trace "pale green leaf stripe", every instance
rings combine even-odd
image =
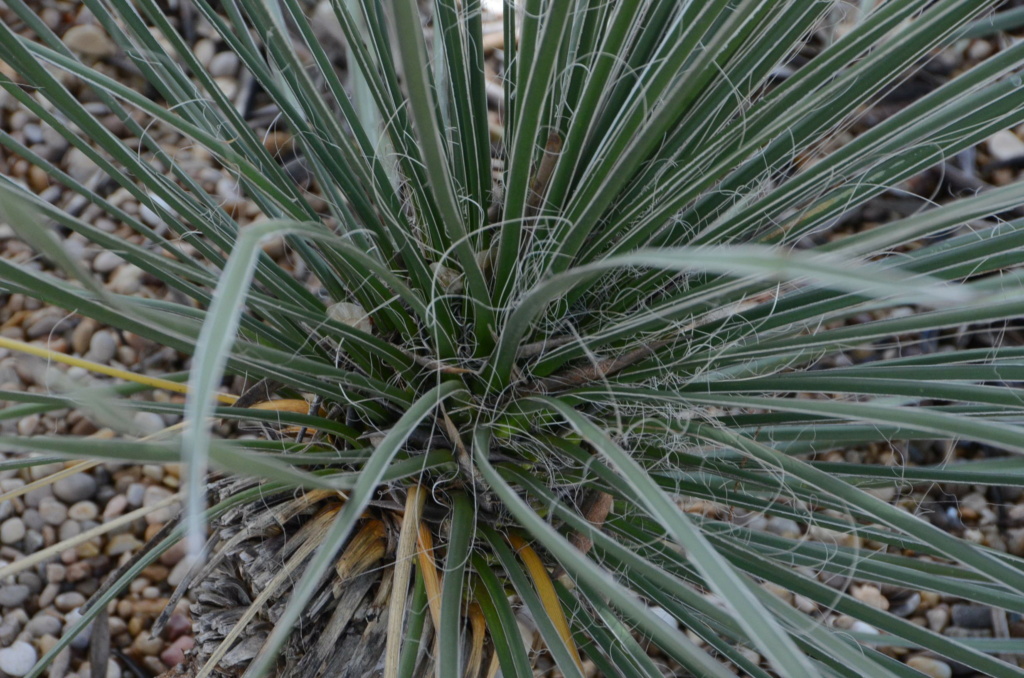
[[[274,664],[277,655],[304,611],[309,600],[319,587],[323,573],[332,565],[338,551],[348,538],[382,481],[388,466],[415,428],[443,401],[461,389],[459,382],[450,381],[437,385],[415,402],[388,432],[365,464],[343,507],[289,596],[290,601],[258,655],[249,666],[242,678],[259,678],[267,674]]]
[[[895,299],[901,302],[929,305],[964,304],[978,297],[978,293],[918,274],[911,274],[870,264],[852,264],[846,259],[835,256],[785,252],[775,248],[753,245],[715,247],[656,249],[644,250],[579,267],[554,276],[538,285],[521,299],[503,329],[492,363],[498,387],[507,383],[516,351],[520,342],[530,329],[533,322],[552,301],[609,271],[638,266],[680,271],[701,271],[767,280],[805,281],[818,286],[870,296]]]
[[[477,467],[504,506],[530,534],[540,542],[569,572],[601,592],[616,607],[662,648],[671,647],[674,655],[687,659],[686,665],[692,670],[699,670],[699,675],[722,678],[732,678],[732,673],[716,662],[678,630],[669,627],[656,617],[629,591],[625,589],[605,570],[584,556],[564,538],[501,477],[487,458],[488,443],[485,432],[479,429],[475,432],[473,449]]]
[[[199,554],[206,529],[202,519],[205,502],[204,488],[212,436],[208,422],[215,406],[215,395],[234,344],[245,302],[246,295],[251,284],[262,242],[278,234],[297,233],[322,234],[324,228],[317,223],[272,220],[249,227],[240,234],[222,275],[197,341],[197,348],[188,384],[189,394],[186,404],[186,424],[182,436],[181,457],[186,466],[186,482],[189,489],[186,504],[186,521],[190,553]]]
[[[645,507],[687,552],[689,557],[701,572],[708,587],[724,599],[737,616],[736,620],[774,667],[784,675],[794,678],[817,676],[818,672],[789,636],[767,612],[751,590],[754,585],[735,570],[724,557],[720,555],[680,509],[660,488],[643,468],[591,421],[558,399],[546,398],[532,399],[564,417],[568,423],[594,447],[611,461]]]

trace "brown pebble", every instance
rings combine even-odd
[[[106,555],[112,557],[120,556],[121,554],[131,552],[143,545],[134,535],[127,533],[121,533],[113,536],[107,544],[105,551]]]
[[[147,567],[141,571],[140,575],[152,582],[160,582],[165,580],[170,570],[165,566],[157,564],[154,564]]]
[[[57,638],[49,634],[45,634],[36,640],[37,647],[42,654],[48,653],[58,642]]]
[[[180,637],[192,633],[192,622],[186,614],[179,612],[175,612],[170,618],[165,628],[165,635],[172,642]]]
[[[160,563],[169,567],[175,565],[184,558],[187,552],[187,547],[186,542],[182,540],[170,547],[160,558]]]
[[[95,423],[88,419],[81,419],[72,426],[71,433],[76,436],[89,436],[99,430]]]
[[[163,523],[155,523],[147,526],[145,533],[145,540],[148,541],[152,539],[163,527]]]
[[[78,558],[83,559],[91,558],[100,554],[100,549],[98,545],[92,541],[87,541],[77,546],[75,550]]]
[[[49,583],[40,594],[38,601],[38,607],[41,609],[45,608],[51,605],[60,590],[59,584],[54,583]]]
[[[158,657],[152,656],[154,657],[143,657],[141,662],[144,668],[146,668],[152,675],[159,675],[165,673],[169,667],[164,664]]]
[[[152,616],[154,617],[158,615],[163,611],[167,604],[167,598],[161,598],[153,600],[146,599],[135,601],[133,605],[133,610],[135,614]]]
[[[164,641],[159,638],[152,638],[147,630],[143,630],[136,636],[132,646],[139,654],[146,656],[155,656],[161,653],[164,646]]]
[[[132,615],[133,609],[133,605],[131,601],[122,599],[117,604],[117,616],[123,618],[128,618]]]
[[[32,191],[38,194],[45,190],[50,184],[49,178],[45,171],[38,166],[32,165],[28,171],[28,184]]]
[[[59,583],[64,581],[66,574],[66,568],[64,565],[57,563],[50,563],[45,566],[46,578],[49,583]]]
[[[293,138],[290,133],[282,131],[270,131],[263,138],[263,144],[267,151],[274,155],[289,153],[293,147]]]
[[[102,515],[105,520],[115,518],[123,514],[128,504],[127,498],[122,494],[117,494],[109,500],[104,510]]]
[[[82,560],[69,564],[66,569],[66,580],[70,582],[79,582],[91,576],[93,569],[89,562]]]
[[[145,623],[142,617],[134,616],[129,619],[127,626],[128,633],[135,637],[139,635],[144,627]]]

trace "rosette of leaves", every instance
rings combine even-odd
[[[1009,615],[1024,612],[1022,560],[940,528],[917,514],[913,489],[948,482],[1021,488],[1023,352],[1002,331],[1024,312],[1020,264],[1024,222],[1013,219],[1024,185],[1011,184],[869,225],[858,218],[860,207],[994,134],[1024,122],[1023,44],[1013,44],[867,124],[860,116],[993,8],[992,0],[893,0],[874,4],[836,31],[833,2],[786,0],[525,1],[505,11],[500,96],[489,96],[479,1],[337,0],[311,8],[295,0],[190,3],[240,62],[293,140],[317,190],[316,200],[295,182],[192,52],[177,23],[153,0],[87,0],[86,7],[152,88],[142,93],[79,59],[19,0],[8,3],[39,39],[0,26],[0,56],[21,78],[0,81],[9,96],[51,126],[106,174],[105,188],[83,184],[6,133],[1,142],[144,238],[126,242],[4,180],[5,202],[12,224],[63,272],[0,265],[0,285],[192,355],[185,405],[119,401],[119,406],[184,416],[179,440],[4,438],[9,448],[106,459],[186,462],[188,499],[183,522],[119,579],[121,586],[163,548],[188,533],[197,552],[210,526],[210,549],[190,577],[199,644],[186,675],[485,675],[526,676],[553,661],[561,675],[672,675],[911,676],[924,653],[987,675],[1016,676],[1017,641],[950,637],[852,596],[850,582],[957,597]],[[160,299],[115,295],[65,256],[53,236],[71,230],[116,253],[173,292]],[[154,121],[202,147],[236,180],[264,219],[243,227],[150,133]],[[139,143],[131,148],[67,91],[65,74],[85,84]],[[926,453],[946,441],[968,441],[992,453],[953,467]],[[211,418],[264,424],[262,439],[212,436]],[[120,188],[167,225],[160,231],[107,199]],[[215,392],[225,374],[261,381],[238,401]],[[330,21],[344,37],[344,71],[319,35]],[[873,446],[892,453],[848,464],[826,453]],[[69,395],[33,396],[32,408],[65,408]],[[782,535],[759,528],[758,515],[797,526]],[[260,245],[284,236],[288,259],[270,257]],[[104,590],[82,625],[117,589]],[[206,492],[211,464],[222,479]],[[923,450],[911,465],[898,451]]]

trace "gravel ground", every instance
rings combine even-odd
[[[88,465],[68,461],[0,472],[0,568],[112,523],[137,510],[160,508],[68,547],[19,574],[0,579],[0,676],[24,676],[42,653],[50,649],[108,575],[127,560],[174,515],[180,474],[177,465]],[[153,565],[108,607],[110,647],[107,676],[156,676],[174,666],[193,643],[188,599],[181,601],[161,637],[151,638],[149,629],[187,568],[179,544]],[[135,335],[102,326],[92,320],[15,295],[0,295],[0,335],[136,372],[158,375],[188,367],[187,358]],[[1024,556],[1024,495],[1005,489],[932,484],[882,494],[964,538]],[[960,637],[1024,637],[1024,619],[933,593],[892,589],[858,581],[834,580],[828,583],[849,590],[857,599],[948,635]],[[160,233],[167,230],[158,217],[104,177],[84,155],[0,93],[0,124],[13,136]],[[1016,180],[1024,149],[1021,130],[1007,130],[904,188],[926,195],[975,190]],[[236,100],[298,183],[309,184],[286,131],[270,127],[275,112],[263,106],[233,55],[198,20],[194,25],[193,50],[228,96]],[[79,3],[39,0],[39,15],[80,55],[111,76],[145,87],[135,70]],[[156,126],[150,129],[175,158],[244,225],[263,218],[258,209],[203,149],[189,146],[176,132]],[[46,393],[56,384],[82,387],[109,382],[78,367],[67,368],[0,348],[0,389]],[[43,198],[125,240],[142,243],[141,237],[57,184],[27,162],[4,151],[0,153],[0,172],[24,183]],[[134,266],[72,233],[63,238],[66,250],[89,267],[114,292],[166,299],[171,293]],[[992,451],[967,444],[926,449],[890,446],[830,452],[827,460],[922,464],[991,455]],[[114,432],[85,410],[73,409],[0,421],[2,433],[113,436]],[[999,48],[998,41],[974,40],[942,56],[906,86],[929,86]],[[732,515],[743,525],[786,536],[850,544],[854,537],[763,515]],[[857,228],[920,208],[921,203],[895,191],[845,219],[839,230]],[[89,676],[89,631],[75,639],[50,672],[50,676]],[[781,590],[777,593],[796,607],[838,627],[871,634],[871,626],[821,609],[811,601]],[[0,256],[27,267],[46,266],[9,228],[0,224]],[[888,648],[916,669],[936,678],[964,675],[960,667],[923,655],[907,658],[905,649]],[[67,82],[112,131],[127,136],[126,127],[74,81]],[[132,422],[140,434],[151,434],[178,422],[174,418],[139,411]],[[277,240],[264,249],[301,277],[303,268]],[[867,116],[865,125],[881,119],[901,106],[897,91]],[[864,353],[839,357],[852,363],[868,360],[891,348],[880,346]],[[692,502],[686,510],[715,516],[721,507]],[[155,390],[143,398],[166,402],[180,397]],[[240,394],[244,383],[235,379],[226,389]],[[15,27],[19,21],[0,8],[3,20]],[[1002,341],[1020,342],[1020,336],[1003,332]],[[981,334],[962,341],[996,340]],[[15,454],[0,453],[0,460],[16,460]],[[5,75],[17,77],[6,64],[0,64]],[[952,335],[934,341],[960,341]]]

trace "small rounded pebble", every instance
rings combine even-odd
[[[79,523],[75,521],[67,521],[61,525],[59,529],[59,537],[61,541],[65,541],[74,537],[81,533],[81,527]]]
[[[915,592],[894,606],[890,607],[890,612],[895,615],[901,617],[906,617],[915,612],[920,607],[922,598],[919,592]]]
[[[128,505],[132,507],[137,507],[141,506],[145,497],[146,485],[139,483],[132,483],[128,488],[126,494]]]
[[[176,612],[171,615],[165,627],[165,634],[169,640],[173,641],[182,636],[191,633],[192,629],[192,623],[184,613]]]
[[[71,642],[71,646],[76,649],[84,649],[88,647],[90,642],[90,636],[92,629],[92,623],[88,623],[84,628]],[[68,613],[65,617],[65,632],[69,631],[82,617],[81,613],[76,609]]]
[[[75,591],[71,591],[57,595],[54,601],[56,608],[62,612],[69,612],[83,605],[86,601],[85,596]]]
[[[53,497],[45,497],[40,502],[38,511],[45,523],[54,526],[59,526],[67,519],[68,509],[64,504]]]
[[[17,583],[27,587],[31,593],[37,593],[41,591],[43,586],[43,582],[41,577],[33,571],[25,571],[18,574],[17,579]]]
[[[31,436],[35,431],[42,418],[37,414],[32,414],[19,419],[16,426],[16,430],[20,436]]]
[[[27,642],[18,641],[5,648],[0,650],[0,670],[9,675],[19,677],[27,674],[35,664],[38,658],[35,648]]]
[[[15,639],[18,634],[19,630],[14,623],[4,623],[0,624],[0,645],[9,645]]]
[[[100,26],[87,23],[74,26],[68,29],[63,36],[63,41],[68,48],[86,57],[101,58],[113,56],[117,51],[117,47]]]
[[[175,587],[183,581],[191,566],[191,559],[187,558],[181,558],[174,566],[168,576],[167,580],[168,586]]]
[[[918,655],[907,660],[906,665],[932,678],[951,678],[953,674],[951,667],[943,661],[922,655]]]
[[[17,543],[25,536],[26,528],[22,519],[18,517],[14,517],[4,521],[0,526],[0,542],[9,545]]]
[[[217,53],[210,61],[208,68],[211,76],[216,77],[234,76],[237,72],[240,63],[238,55],[233,51],[228,50]]]
[[[151,636],[148,630],[143,630],[135,639],[132,646],[136,651],[145,656],[156,656],[160,653],[164,646],[164,641],[160,638]]]
[[[53,491],[56,497],[69,504],[73,504],[77,502],[92,498],[97,489],[97,483],[93,476],[85,473],[78,473],[56,481],[53,486]]]
[[[161,661],[168,666],[172,667],[184,661],[186,651],[194,647],[195,642],[192,636],[181,636],[174,641],[171,645],[160,654]]]
[[[849,628],[851,632],[864,634],[877,635],[880,633],[877,628],[857,619]]]
[[[770,533],[789,538],[798,538],[801,534],[801,529],[798,523],[791,519],[772,516],[765,522],[765,530]]]
[[[65,155],[66,170],[68,174],[81,183],[87,183],[100,169],[84,152],[77,148],[71,148]]]
[[[110,361],[115,357],[117,350],[117,342],[113,335],[110,331],[105,330],[94,333],[90,341],[89,349],[86,355],[91,360],[104,364]]]
[[[163,480],[165,472],[163,466],[156,464],[147,464],[142,466],[142,471],[143,475],[158,482]]]
[[[1024,142],[1011,130],[1002,130],[989,137],[987,141],[987,147],[994,160],[1003,162],[1015,159],[1024,155]]]
[[[852,594],[854,598],[871,606],[881,610],[888,610],[889,606],[889,602],[882,594],[878,587],[869,585],[857,586],[852,587]]]
[[[99,513],[96,504],[91,501],[82,501],[74,503],[67,511],[67,514],[71,519],[81,521],[97,519]]]
[[[66,566],[59,563],[50,563],[46,565],[46,578],[48,583],[60,583],[64,581],[66,574]]]
[[[0,606],[5,607],[16,607],[22,605],[29,595],[30,591],[28,587],[20,584],[11,584],[0,587]]]
[[[133,551],[142,545],[142,542],[130,533],[122,533],[112,537],[107,544],[105,550],[105,554],[110,557],[117,557],[124,553]]]
[[[956,604],[952,606],[952,625],[972,629],[986,629],[991,628],[992,622],[992,609],[986,606],[981,605],[963,604]]]
[[[60,591],[60,586],[56,583],[49,583],[40,594],[38,601],[39,608],[45,608],[52,604],[56,596]]]
[[[123,258],[110,250],[104,250],[97,254],[92,263],[92,267],[95,272],[103,274],[110,273],[126,262]]]
[[[115,518],[123,514],[128,504],[127,498],[122,494],[117,494],[108,501],[103,511],[102,515],[104,519],[110,519]]]
[[[30,632],[33,636],[40,637],[46,635],[59,636],[62,627],[62,623],[60,619],[50,614],[40,613],[35,616],[26,626],[26,630]]]
[[[28,508],[22,513],[21,518],[27,529],[41,530],[44,526],[46,524],[39,512],[36,508]]]
[[[136,293],[141,289],[142,283],[141,281],[143,272],[139,267],[131,264],[127,264],[118,268],[111,276],[108,286],[111,291],[123,295],[131,295]]]
[[[134,415],[133,419],[135,424],[139,429],[140,433],[144,435],[152,435],[159,432],[164,429],[166,425],[163,419],[159,414],[151,412],[139,412]]]
[[[172,491],[164,487],[154,485],[146,488],[142,504],[147,508],[155,506],[173,495]],[[177,512],[176,504],[172,504],[151,512],[146,517],[146,521],[151,525],[159,523],[164,523],[174,518]]]

